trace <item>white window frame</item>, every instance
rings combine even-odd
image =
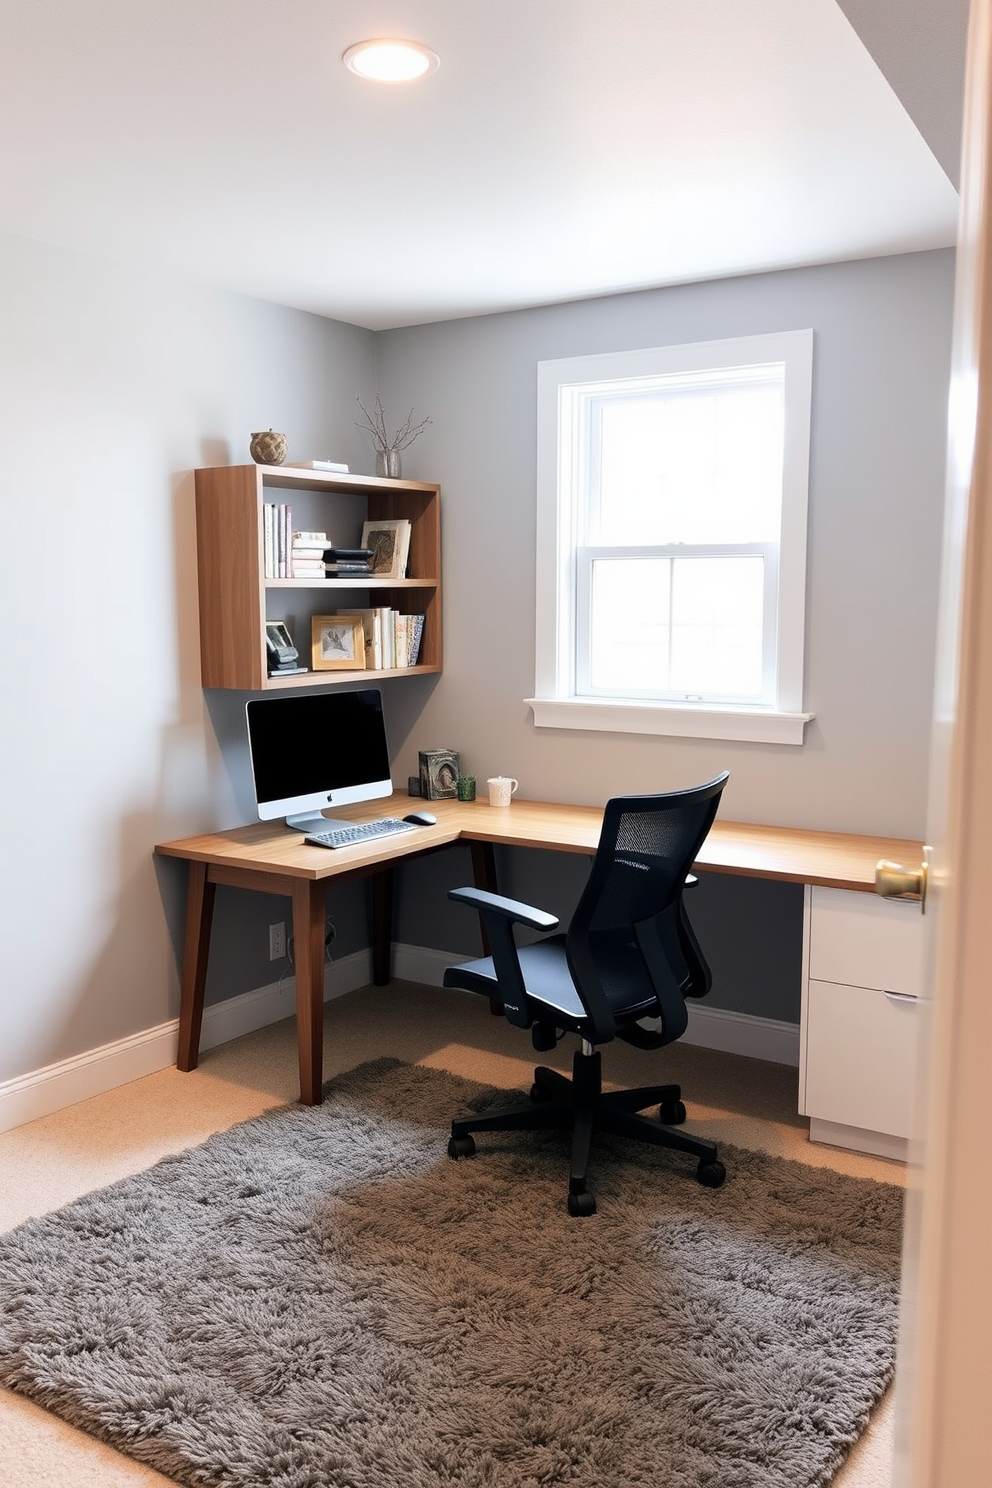
[[[801,745],[812,713],[803,711],[806,551],[813,332],[800,330],[701,343],[545,361],[538,364],[536,672],[534,697],[527,699],[538,727],[668,735]],[[766,362],[784,365],[785,407],[782,510],[775,626],[773,702],[749,705],[578,696],[576,691],[577,505],[586,434],[581,409],[597,391],[620,380],[761,365]]]

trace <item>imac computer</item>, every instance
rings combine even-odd
[[[284,817],[288,826],[306,834],[332,825],[321,814],[321,807],[339,807],[391,795],[392,785],[380,689],[370,688],[361,690],[316,692],[303,696],[283,696],[247,701],[246,708],[248,740],[258,817],[263,821]]]

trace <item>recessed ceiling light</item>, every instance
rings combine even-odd
[[[359,42],[349,47],[343,54],[342,60],[349,69],[362,78],[384,82],[400,82],[416,79],[436,70],[439,65],[439,56],[421,43],[395,39],[375,39]]]

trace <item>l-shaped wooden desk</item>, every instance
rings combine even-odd
[[[187,1071],[197,1066],[215,887],[223,885],[290,897],[292,904],[301,1103],[312,1105],[321,1101],[325,911],[326,880],[373,875],[373,979],[379,986],[389,981],[392,910],[392,869],[396,863],[463,840],[471,847],[476,883],[496,888],[494,847],[502,844],[592,855],[598,845],[602,808],[516,800],[509,807],[493,808],[482,802],[436,801],[422,804],[398,793],[393,798],[346,809],[349,821],[397,815],[426,804],[437,817],[436,825],[333,852],[306,844],[302,837],[279,823],[262,823],[160,844],[156,853],[189,861],[189,874],[182,972],[178,1068]],[[923,844],[905,840],[728,822],[717,819],[695,864],[699,870],[749,876],[867,894],[873,892],[876,861],[883,858],[911,864],[919,863]],[[887,996],[907,996],[896,989]]]

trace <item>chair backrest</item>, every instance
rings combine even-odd
[[[566,948],[572,978],[596,1026],[597,1040],[613,1037],[612,1016],[608,1013],[597,967],[597,949],[613,939],[637,942],[654,986],[666,1042],[683,1032],[687,1022],[685,995],[703,995],[709,988],[709,973],[685,915],[682,899],[686,878],[714,820],[729,771],[714,779],[695,788],[653,795],[617,797],[607,802],[598,848],[586,886],[577,905],[567,933]]]

